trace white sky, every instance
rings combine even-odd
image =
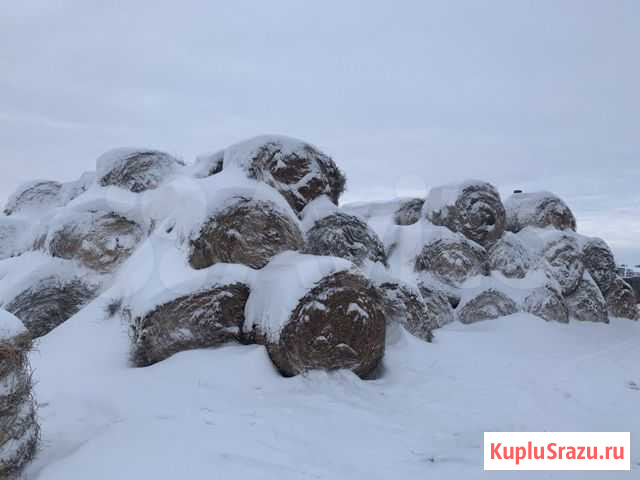
[[[640,264],[640,61],[640,1],[494,1],[489,2],[265,1],[203,2],[6,0],[0,12],[0,198],[6,198],[20,182],[35,178],[70,180],[95,167],[95,157],[114,146],[135,145],[161,148],[190,161],[196,155],[260,133],[279,133],[303,138],[323,148],[345,171],[349,180],[346,200],[374,199],[426,192],[428,186],[473,177],[494,182],[505,195],[514,188],[554,190],[574,208],[581,233],[601,236],[611,243],[621,260]]]

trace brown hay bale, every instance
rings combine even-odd
[[[585,269],[582,259],[582,253],[575,238],[570,235],[562,234],[554,237],[544,247],[542,255],[545,261],[544,266],[549,273],[560,285],[563,295],[567,296],[575,291],[580,283]]]
[[[519,240],[517,236],[507,231],[503,237],[496,242],[488,251],[488,261],[489,269],[493,271],[500,271],[505,277],[512,278],[524,278],[526,274],[531,268],[534,263],[533,259],[525,245]]]
[[[60,195],[64,184],[59,182],[42,180],[38,180],[22,185],[9,199],[5,207],[4,212],[7,216],[18,212],[49,208],[63,205],[63,200]]]
[[[387,264],[385,249],[377,234],[363,221],[357,217],[340,212],[336,212],[316,221],[310,230],[306,233],[305,253],[323,256],[334,256],[347,259],[359,266],[363,265],[366,260]]]
[[[422,210],[425,200],[419,198],[415,198],[404,202],[396,211],[393,216],[395,224],[400,225],[411,225],[417,223],[420,219],[422,214]]]
[[[274,203],[241,197],[237,197],[232,204],[210,217],[202,227],[196,238],[191,241],[190,264],[194,269],[203,269],[217,263],[239,263],[255,268],[263,268],[274,255],[287,250],[300,250],[304,244],[302,234],[294,219],[280,211]]]
[[[485,320],[494,319],[515,313],[519,310],[515,302],[504,293],[492,288],[490,288],[483,291],[467,300],[463,300],[456,310],[457,317],[461,323],[468,324]]]
[[[547,321],[556,321],[562,323],[569,323],[569,312],[559,287],[549,284],[535,289],[525,298],[524,305],[524,310]]]
[[[88,210],[72,216],[58,228],[48,234],[48,245],[49,251],[52,256],[69,260],[76,260],[86,267],[102,273],[111,273],[126,260],[133,252],[137,246],[146,237],[146,231],[141,225],[126,217],[115,212],[98,210]]]
[[[605,300],[597,285],[588,272],[585,271],[577,289],[570,295],[565,298],[570,317],[582,321],[609,323],[607,311],[607,305]]]
[[[505,201],[507,231],[508,230],[515,233],[528,226],[543,228],[551,226],[559,230],[571,230],[576,231],[576,221],[574,215],[566,204],[558,197],[551,192],[544,192],[522,193],[515,193]]]
[[[132,327],[134,340],[133,359],[136,366],[143,367],[159,362],[179,352],[192,349],[213,347],[232,341],[237,341],[240,336],[240,329],[244,321],[244,309],[249,293],[249,288],[240,282],[227,285],[220,285],[158,305],[155,309],[135,319]]]
[[[481,246],[465,238],[461,234],[451,238],[436,238],[425,244],[416,259],[415,268],[418,272],[430,272],[438,279],[450,285],[455,285],[463,282],[473,276],[487,274],[486,251]]]
[[[184,163],[168,154],[160,151],[145,149],[120,148],[104,153],[97,161],[97,181],[102,186],[117,186],[136,193],[157,188],[160,184],[182,167]]]
[[[345,188],[346,179],[332,159],[313,146],[300,140],[279,136],[260,136],[229,147],[223,154],[223,164],[225,169],[230,163],[241,166],[249,177],[266,183],[281,193],[296,212],[300,213],[309,202],[322,195],[327,195],[336,206]]]
[[[431,190],[425,202],[425,215],[434,224],[448,227],[452,231],[461,233],[471,240],[487,248],[501,237],[505,229],[505,210],[497,190],[491,184],[473,180],[458,185],[438,187]]]
[[[353,271],[341,271],[325,277],[320,281],[299,300],[280,331],[274,336],[266,335],[266,346],[273,363],[284,376],[293,376],[314,369],[349,369],[364,379],[372,374],[383,357],[385,348],[385,307],[380,293],[365,277]]]
[[[602,240],[598,238],[591,238],[582,247],[582,260],[586,269],[599,287],[602,293],[606,294],[612,283],[616,278],[616,266],[613,254],[607,244]]]
[[[45,335],[77,313],[81,308],[95,297],[98,290],[97,286],[87,283],[79,277],[67,279],[54,276],[50,276],[40,280],[35,284],[22,291],[3,307],[20,319],[29,330],[34,338]]]
[[[640,312],[638,311],[637,298],[631,286],[621,278],[616,276],[611,283],[606,295],[606,302],[610,315],[621,318],[636,320],[640,317]]]

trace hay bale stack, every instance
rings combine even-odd
[[[586,269],[597,284],[603,294],[606,294],[616,277],[616,266],[613,254],[607,244],[602,240],[598,238],[593,238],[587,240],[582,247],[582,260]]]
[[[27,462],[34,456],[39,437],[39,428],[36,417],[35,404],[32,397],[31,376],[27,357],[27,353],[31,348],[31,337],[25,327],[16,317],[5,311],[0,309],[0,478],[9,480],[17,478],[20,472]]]
[[[549,284],[536,288],[524,299],[524,310],[545,320],[550,321],[556,321],[562,323],[569,323],[569,313],[560,288],[557,284],[549,283]]]
[[[22,185],[9,199],[5,207],[4,212],[8,216],[17,213],[28,213],[34,211],[46,209],[63,205],[64,203],[62,196],[63,184],[59,182],[43,180],[37,180]]]
[[[448,227],[452,231],[461,233],[471,240],[487,248],[501,237],[505,229],[505,210],[498,192],[495,187],[488,183],[474,180],[470,180],[461,184],[434,188],[429,192],[424,207],[425,216],[434,224]]]
[[[363,221],[355,216],[340,212],[335,212],[316,221],[306,234],[306,243],[303,252],[315,255],[340,257],[351,261],[358,266],[362,266],[366,260],[387,264],[385,249],[377,234]]]
[[[518,307],[516,303],[504,293],[493,288],[489,288],[462,301],[456,310],[457,317],[461,323],[468,324],[480,321],[492,319],[512,314],[518,312]]]
[[[241,195],[230,200],[226,207],[216,213],[206,221],[191,243],[189,262],[193,268],[202,269],[218,263],[237,263],[256,268],[263,268],[272,257],[283,251],[303,249],[304,241],[296,219],[292,218],[273,202],[250,199]]]
[[[541,228],[552,227],[561,230],[571,230],[576,231],[576,221],[572,212],[566,204],[558,197],[553,193],[542,191],[543,192],[523,193],[515,193],[507,199],[505,203],[506,215],[506,229],[515,233],[528,226]]]
[[[346,179],[332,159],[313,146],[300,140],[282,136],[259,136],[229,147],[223,153],[223,167],[240,166],[249,177],[264,182],[274,188],[283,195],[295,212],[300,213],[309,202],[322,195],[327,195],[336,206],[345,188]]]
[[[588,272],[585,271],[577,289],[570,295],[565,298],[570,317],[582,321],[609,323],[607,311],[607,304],[599,288]]]
[[[582,252],[576,240],[572,235],[566,234],[552,235],[546,242],[542,254],[545,268],[549,273],[559,284],[562,290],[563,295],[567,296],[575,292],[582,279],[585,268],[582,258]]]
[[[292,376],[314,369],[332,370],[337,369],[349,369],[363,378],[370,376],[378,365],[384,354],[385,344],[385,304],[378,289],[346,260],[332,257],[319,257],[288,252],[278,256],[264,269],[260,271],[247,303],[244,332],[252,332],[264,340],[269,356],[278,370],[285,376]]]
[[[419,272],[428,272],[441,281],[450,285],[456,285],[463,282],[473,276],[487,274],[487,254],[484,248],[460,235],[452,235],[432,238],[423,246],[415,261],[415,270]]]
[[[35,338],[45,335],[77,313],[81,308],[95,297],[98,291],[98,286],[79,277],[72,277],[49,275],[36,281],[7,302],[4,308],[22,321],[29,330],[34,339]]]
[[[94,209],[76,212],[62,219],[58,225],[49,232],[47,242],[49,251],[52,256],[69,260],[74,260],[86,267],[101,273],[111,273],[130,256],[138,245],[146,237],[147,231],[142,225],[123,215],[113,211]]]
[[[160,151],[146,149],[128,148],[118,148],[105,153],[97,159],[96,166],[97,182],[102,186],[116,186],[137,193],[156,188],[183,167],[183,163],[170,155]]]
[[[242,283],[232,283],[228,284],[217,284],[205,289],[167,301],[157,306],[152,310],[134,319],[132,324],[134,345],[132,357],[136,366],[143,367],[159,362],[179,352],[192,349],[218,346],[228,342],[239,340],[241,327],[244,321],[244,309],[249,293],[249,287]]]
[[[495,243],[488,251],[488,263],[490,271],[499,271],[505,276],[509,278],[524,278],[527,273],[532,267],[534,263],[532,256],[527,248],[524,244],[517,236],[510,232],[505,232],[504,236]]]
[[[400,225],[411,225],[417,223],[420,219],[422,214],[422,210],[425,200],[418,198],[414,198],[403,203],[396,211],[393,216],[395,224]]]
[[[616,276],[610,285],[605,297],[609,313],[615,317],[625,318],[635,320],[639,318],[640,313],[638,309],[638,300],[632,287],[621,278]]]

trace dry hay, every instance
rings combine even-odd
[[[639,318],[638,303],[635,293],[632,287],[620,277],[616,277],[611,283],[606,295],[606,301],[609,313],[616,317],[636,320]]]
[[[440,187],[432,189],[426,200],[425,211],[427,218],[434,224],[448,227],[452,231],[461,233],[471,240],[487,248],[501,237],[505,229],[505,210],[497,190],[490,183],[475,181],[471,181],[460,185]]]
[[[158,306],[143,316],[133,319],[133,360],[136,366],[147,366],[163,360],[179,352],[192,349],[217,346],[227,342],[239,340],[240,329],[244,321],[244,309],[249,293],[249,287],[240,283],[216,286],[200,292],[184,296]]]
[[[518,308],[515,302],[504,293],[492,288],[490,288],[467,300],[460,303],[456,311],[457,317],[461,323],[468,324],[483,320],[494,319],[503,316],[509,315],[517,312]]]
[[[411,225],[416,223],[420,220],[425,199],[414,198],[403,203],[396,211],[393,217],[395,224],[400,225]]]
[[[209,218],[201,228],[197,237],[191,241],[190,263],[193,268],[202,269],[217,263],[239,263],[255,268],[263,268],[273,256],[287,250],[300,250],[304,244],[302,234],[295,221],[284,214],[271,202],[262,201],[239,197],[234,203]]]
[[[274,364],[284,376],[293,376],[314,369],[349,369],[361,377],[366,378],[372,374],[383,357],[385,346],[385,307],[380,292],[363,276],[354,272],[342,271],[325,277],[301,298],[276,339],[267,339],[266,344],[268,352]]]
[[[551,226],[559,230],[576,230],[576,221],[572,212],[566,204],[557,196],[549,192],[536,192],[532,193],[515,193],[505,202],[507,230],[511,231],[515,233],[528,226],[543,228]]]
[[[304,249],[305,253],[323,256],[333,256],[347,259],[360,267],[368,260],[386,265],[387,261],[384,247],[377,234],[363,221],[357,217],[340,212],[336,212],[315,222],[313,226],[306,234],[306,243]]]
[[[582,321],[609,323],[606,301],[597,285],[588,272],[585,272],[581,280],[577,289],[572,294],[565,298],[570,317]]]

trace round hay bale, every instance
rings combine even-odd
[[[395,224],[400,225],[411,225],[417,223],[420,219],[422,214],[422,210],[425,200],[418,198],[414,198],[403,203],[396,211],[393,216]]]
[[[562,290],[563,295],[567,296],[575,291],[580,283],[585,269],[582,259],[582,253],[575,238],[569,235],[562,234],[554,237],[545,245],[542,255],[544,260],[545,268],[550,274],[559,284]]]
[[[473,276],[487,274],[487,255],[484,248],[460,235],[450,238],[436,238],[427,242],[422,248],[416,259],[415,268],[418,272],[429,272],[442,282],[454,285],[461,283]]]
[[[524,278],[527,272],[530,270],[534,263],[533,259],[525,245],[521,242],[517,236],[507,231],[503,237],[496,242],[488,251],[488,263],[490,271],[500,271],[505,277],[512,278]]]
[[[450,323],[454,320],[454,307],[452,306],[450,297],[446,293],[421,282],[418,287],[422,297],[422,300],[426,307],[429,314],[435,321],[435,323],[438,328]],[[456,299],[459,303],[459,298]]]
[[[606,295],[606,301],[609,313],[614,317],[625,318],[635,320],[639,319],[638,303],[636,295],[631,286],[620,277],[616,277],[611,283]]]
[[[102,273],[111,273],[130,256],[138,245],[147,236],[144,228],[134,221],[115,212],[98,210],[87,210],[71,216],[56,228],[49,232],[47,241],[50,254],[54,257],[77,261],[84,266]]]
[[[332,159],[310,144],[296,139],[280,136],[259,136],[229,147],[224,153],[223,167],[233,164],[240,166],[249,177],[266,183],[280,192],[295,211],[300,213],[309,202],[322,195],[327,195],[337,206],[340,196],[345,188],[346,179]]]
[[[22,291],[3,307],[22,321],[29,330],[34,338],[45,335],[77,313],[81,308],[95,297],[98,290],[97,286],[86,282],[79,277],[68,279],[55,276],[49,276],[39,280],[33,285]]]
[[[576,221],[574,215],[566,204],[558,197],[551,192],[544,192],[522,193],[515,193],[505,201],[507,231],[508,230],[515,233],[528,226],[542,228],[549,227],[553,227],[559,230],[571,230],[576,231]]]
[[[119,148],[107,152],[97,159],[97,180],[100,186],[117,186],[136,193],[154,189],[183,167],[184,163],[164,152],[146,149],[128,148]]]
[[[598,238],[593,238],[586,241],[582,247],[582,260],[586,268],[604,295],[608,291],[612,283],[616,278],[616,266],[613,254],[607,244],[602,240]]]
[[[35,403],[30,398],[17,407],[15,411],[4,415],[0,413],[0,478],[9,480],[19,478],[19,474],[28,462],[34,457],[39,439],[40,428],[37,422]]]
[[[357,217],[340,212],[335,212],[316,221],[310,230],[306,233],[305,253],[323,256],[334,256],[347,259],[359,266],[363,265],[366,260],[387,264],[385,249],[377,234],[363,221]]]
[[[456,311],[457,317],[461,323],[468,324],[490,319],[494,319],[518,312],[518,307],[515,302],[504,293],[492,288],[489,288],[470,298],[461,302]]]
[[[20,252],[21,249],[20,240],[28,229],[28,226],[26,222],[12,217],[0,217],[0,260],[8,258]]]
[[[203,269],[217,263],[240,263],[258,269],[264,267],[272,257],[281,252],[289,250],[300,250],[304,245],[303,236],[295,220],[284,213],[272,202],[251,199],[243,197],[237,197],[226,207],[209,218],[201,228],[196,238],[191,240],[190,265],[196,269]]]
[[[461,233],[471,240],[487,248],[501,237],[505,229],[505,210],[497,190],[490,183],[472,180],[457,185],[438,187],[431,190],[425,202],[424,209],[427,218],[434,224],[448,227],[452,231]]]
[[[7,216],[20,212],[30,212],[40,210],[47,210],[53,207],[62,206],[64,203],[62,196],[62,192],[63,184],[59,182],[43,180],[37,180],[22,185],[9,199],[5,207],[4,212]]]
[[[585,272],[581,280],[577,289],[570,295],[565,298],[570,317],[580,321],[584,321],[609,323],[607,308],[607,304],[599,288],[588,272]]]
[[[556,321],[562,323],[569,323],[569,312],[559,287],[551,285],[547,285],[534,289],[524,300],[524,310],[547,321]]]

